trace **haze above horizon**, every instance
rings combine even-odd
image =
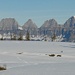
[[[74,7],[75,3],[75,0],[0,0],[0,20],[4,18],[15,18],[21,26],[22,25],[29,19],[32,19],[36,24],[39,28],[42,24],[43,24],[45,20],[48,20],[54,18],[59,24],[63,24],[68,18],[75,15],[75,5]]]

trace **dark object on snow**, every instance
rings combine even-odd
[[[63,51],[60,52],[63,53]]]
[[[55,56],[55,54],[51,54],[48,56],[53,57]]]
[[[6,67],[1,67],[0,65],[0,72],[2,70],[6,70]]]
[[[18,52],[20,53],[16,53],[19,54],[23,54],[23,52]]]
[[[61,57],[61,55],[57,55],[57,57]]]

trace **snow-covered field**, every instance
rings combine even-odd
[[[42,42],[38,41],[40,42],[36,41],[32,42],[33,41],[0,41],[0,66],[6,65],[7,69],[6,71],[0,71],[0,75],[75,75],[75,43],[71,43],[57,42]],[[55,57],[50,57],[49,54],[55,54]],[[61,55],[61,57],[57,57],[57,55]]]

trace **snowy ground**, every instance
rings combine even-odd
[[[0,66],[5,65],[6,65],[7,69],[6,71],[0,71],[0,75],[75,75],[75,43],[71,43],[57,42],[39,42],[33,41],[35,42],[28,41],[30,42],[24,41],[0,41]],[[49,54],[55,54],[55,57],[50,57]],[[62,55],[60,56],[62,57],[57,57],[58,54]]]

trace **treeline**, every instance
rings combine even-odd
[[[19,35],[15,34],[10,34],[8,39],[5,35],[5,39],[3,35],[2,34],[0,40],[18,40],[23,41],[21,40],[26,41],[43,41],[41,40],[45,41],[48,41],[47,37],[48,38],[47,36],[39,37],[43,39],[42,40],[38,39],[38,40],[35,39],[35,35],[34,37],[31,36],[29,32],[27,32],[25,36],[20,32]],[[51,40],[49,41],[55,41],[57,36],[56,36],[55,32],[52,36],[53,37],[50,37]],[[7,34],[6,33],[6,35],[7,35]],[[33,38],[33,39],[32,40],[32,38]]]
[[[0,40],[20,40],[24,40],[23,37],[22,32],[21,34],[21,31],[19,35],[15,34],[10,34],[10,38],[8,39],[7,39],[7,36],[5,39],[3,35],[2,34]],[[28,31],[25,37],[24,36],[25,40],[25,41],[30,41],[30,35]]]

